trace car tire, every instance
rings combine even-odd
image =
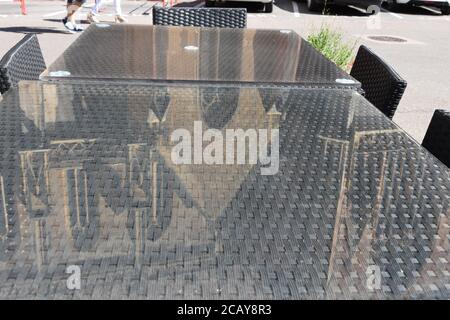
[[[447,7],[442,7],[441,10],[442,15],[450,15],[450,6],[445,6]]]
[[[273,4],[271,1],[270,3],[266,3],[264,6],[264,9],[265,13],[272,13],[273,11]]]
[[[318,12],[323,10],[323,5],[318,2],[320,1],[316,0],[306,0],[308,10],[311,11]]]

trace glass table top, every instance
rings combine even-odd
[[[450,298],[450,278],[449,253],[450,171],[353,90],[322,89],[190,86],[125,85],[119,84],[21,82],[19,88],[10,90],[0,104],[0,298],[80,298],[263,299]],[[80,268],[80,290],[69,290],[67,269]]]
[[[42,79],[46,80],[57,79],[105,79],[150,80],[242,82],[254,82],[278,84],[296,84],[331,86],[361,86],[358,82],[318,52],[292,30],[267,30],[179,27],[139,25],[93,24],[49,67]]]

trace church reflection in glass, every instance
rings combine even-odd
[[[339,111],[339,120],[318,103],[312,113],[287,89],[259,89],[255,87],[165,87],[113,86],[99,90],[87,85],[55,85],[24,82],[17,93],[20,108],[11,104],[7,107],[19,114],[13,127],[21,130],[4,154],[9,163],[0,174],[0,261],[21,261],[24,252],[41,271],[57,261],[69,264],[84,261],[89,265],[98,260],[107,261],[111,265],[132,265],[137,272],[147,267],[166,271],[181,266],[195,270],[204,264],[242,274],[239,281],[248,286],[264,272],[287,275],[302,272],[311,276],[296,277],[296,287],[315,288],[313,293],[284,293],[299,297],[332,297],[349,288],[369,297],[378,296],[379,292],[367,292],[364,286],[366,268],[372,264],[382,266],[382,272],[396,275],[390,281],[400,281],[404,288],[393,294],[404,295],[421,280],[413,274],[427,271],[424,261],[389,264],[393,250],[409,250],[419,244],[431,249],[424,255],[437,258],[448,256],[448,228],[448,203],[432,202],[431,208],[417,205],[427,196],[423,191],[427,172],[426,163],[417,166],[414,161],[423,151],[416,146],[393,149],[392,142],[408,139],[401,131],[390,125],[376,130],[361,129],[359,125],[363,117],[370,117],[357,109],[358,96],[352,94],[344,97],[347,108]],[[280,172],[273,176],[261,176],[259,165],[176,165],[172,163],[170,133],[182,127],[192,132],[194,121],[202,121],[204,129],[213,128],[224,132],[228,129],[280,129]],[[230,289],[231,283],[217,275],[215,286]],[[423,224],[436,226],[436,230],[421,230]],[[289,288],[288,277],[276,279]],[[304,144],[300,149],[295,144],[300,136]],[[415,168],[412,175],[404,168]],[[436,233],[441,240],[432,242]]]

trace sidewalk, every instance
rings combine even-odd
[[[26,33],[37,33],[44,56],[47,64],[52,62],[65,50],[67,46],[77,38],[80,34],[68,34],[62,25],[61,20],[65,15],[66,11],[65,6],[65,0],[26,0],[28,12],[26,16],[21,15],[19,3],[11,1],[0,0],[0,56],[7,52],[13,44],[18,42]],[[122,7],[125,14],[144,4],[143,8],[148,8],[159,2],[153,1],[147,1],[127,0],[122,2]],[[102,11],[102,21],[114,21],[114,14],[112,4],[112,0],[105,0],[105,5]],[[130,17],[130,22],[142,24],[151,24],[151,15],[143,15],[140,11],[138,15]],[[88,0],[84,8],[82,8],[78,17],[86,28],[86,15],[93,4],[95,0]]]

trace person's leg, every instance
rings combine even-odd
[[[65,27],[71,31],[82,31],[81,27],[77,26],[75,20],[76,16],[76,12],[80,9],[82,5],[86,0],[68,0],[67,3],[67,14],[66,18],[63,19],[63,23]]]
[[[66,15],[67,20],[73,23],[75,23],[76,12],[79,10],[82,5],[82,2],[80,1],[72,0],[68,0],[67,5],[67,17]]]
[[[121,4],[121,0],[114,0],[115,12],[116,16],[121,16],[122,14]]]
[[[95,15],[99,14],[99,11],[102,5],[103,0],[95,0],[95,4],[92,9],[91,12]]]
[[[128,21],[122,16],[121,1],[122,0],[114,0],[115,11],[116,17],[115,19],[116,23],[123,23]]]
[[[95,0],[95,3],[93,7],[87,16],[87,20],[91,23],[98,23],[99,21],[100,20],[96,17],[99,15],[99,11],[102,5],[102,0]]]

